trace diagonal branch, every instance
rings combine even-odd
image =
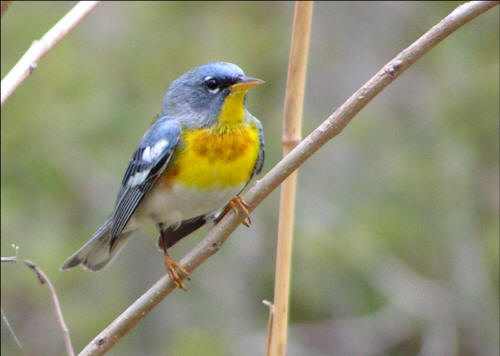
[[[245,200],[252,210],[287,178],[297,168],[329,140],[340,133],[343,129],[360,110],[404,71],[431,49],[460,27],[486,11],[496,6],[499,2],[470,2],[460,6],[451,13],[388,63],[357,91],[340,107],[283,159],[279,162],[260,180],[255,184],[245,196]],[[130,306],[84,348],[79,355],[102,355],[107,351],[170,293],[175,287],[168,276],[164,276]],[[239,217],[230,211],[217,225],[212,228],[201,242],[196,246],[182,259],[181,263],[189,272],[193,271],[218,250],[222,244],[240,223],[243,216]]]
[[[66,349],[68,356],[74,356],[74,352],[71,341],[68,328],[65,323],[62,311],[55,289],[52,284],[50,280],[47,276],[36,264],[29,260],[25,258],[24,262],[29,269],[33,270],[40,284],[45,284],[48,286],[59,324],[63,332],[63,338],[65,343]],[[2,317],[7,325],[8,328],[15,340],[17,345],[22,349],[23,348],[13,331],[2,309]],[[14,245],[13,246],[16,250],[16,256],[5,257],[1,257],[1,261],[2,263],[6,262],[17,263],[18,261],[17,251],[18,247]]]
[[[31,46],[28,50],[6,76],[1,82],[1,106],[5,101],[16,89],[36,68],[39,60],[43,57],[79,23],[99,4],[99,1],[81,1],[76,5],[39,40],[33,42]],[[4,1],[2,1],[2,16],[4,11]]]

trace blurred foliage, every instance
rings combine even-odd
[[[498,6],[457,31],[405,73],[357,116],[345,131],[302,166],[299,176],[292,284],[289,355],[492,355],[498,353],[499,181],[498,123],[499,111],[499,12]],[[36,262],[50,277],[57,290],[76,351],[80,349],[165,272],[155,245],[155,228],[142,230],[108,269],[95,275],[79,269],[63,273],[57,270],[64,259],[80,247],[110,213],[122,174],[138,140],[160,109],[162,97],[170,82],[196,65],[219,60],[236,63],[250,75],[266,80],[266,85],[250,92],[248,109],[264,122],[267,149],[265,172],[281,158],[280,131],[293,7],[293,2],[104,2],[39,63],[38,68],[2,107],[1,133],[2,256],[13,255],[12,242],[20,246],[19,254]],[[252,229],[239,228],[217,254],[193,274],[188,293],[176,291],[112,349],[109,355],[262,355],[265,350],[267,311],[261,299],[272,299],[279,192],[275,192],[252,215]],[[310,132],[379,68],[457,6],[456,2],[430,2],[332,3],[315,3],[304,118],[304,135]],[[28,354],[50,355],[63,354],[63,342],[46,288],[23,265],[2,265],[2,307]],[[15,2],[1,21],[1,73],[2,79],[27,49],[73,6],[75,2]],[[18,353],[15,343],[2,322],[1,351],[10,356]],[[171,252],[178,259],[204,235],[206,229],[183,241]]]

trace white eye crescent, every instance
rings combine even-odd
[[[220,85],[218,80],[217,79],[210,76],[208,76],[204,78],[204,82],[203,83],[207,90],[212,93],[216,93],[220,91]]]

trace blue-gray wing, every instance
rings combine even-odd
[[[261,172],[264,164],[265,156],[265,147],[263,129],[262,125],[260,121],[254,117],[250,115],[250,120],[254,122],[257,126],[259,131],[259,153],[256,162],[250,175],[249,179],[241,190],[238,195],[246,188],[253,178]]]
[[[140,203],[146,194],[167,166],[180,137],[181,127],[178,121],[172,118],[164,116],[159,118],[144,135],[140,142],[131,159],[122,181],[121,187],[116,200],[115,209],[112,216],[112,224],[110,232],[112,240],[111,245],[118,235],[120,235]]]
[[[255,122],[257,126],[259,131],[259,135],[260,147],[259,154],[255,165],[253,170],[251,174],[251,179],[256,175],[260,174],[262,170],[264,164],[265,156],[265,147],[263,129],[261,122],[255,118]]]

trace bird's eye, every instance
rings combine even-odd
[[[218,80],[212,77],[206,77],[204,80],[204,84],[207,89],[212,93],[217,93],[220,89]]]

